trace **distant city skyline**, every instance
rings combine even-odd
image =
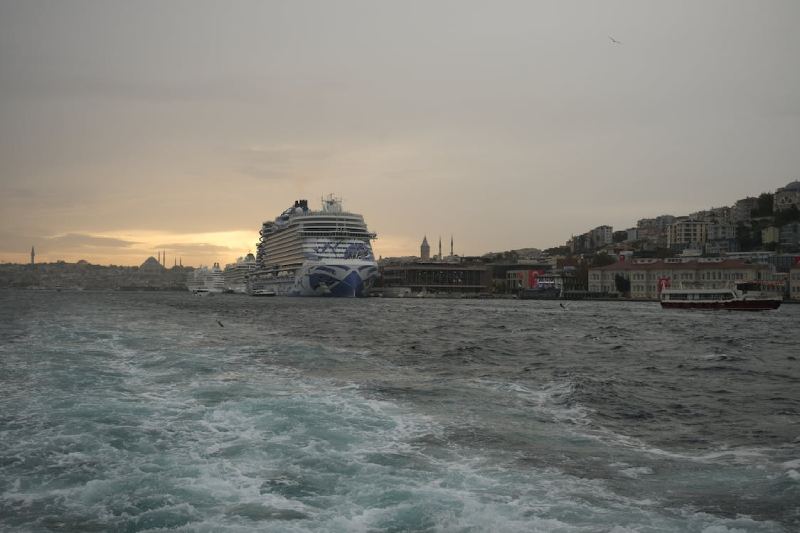
[[[302,197],[314,205],[327,192],[343,196],[345,208],[363,214],[371,231],[378,233],[374,253],[384,256],[418,255],[421,239],[455,236],[456,254],[469,255],[520,248],[561,246],[572,236],[604,223],[623,230],[645,217],[687,214],[777,189],[800,177],[800,70],[793,68],[800,45],[800,3],[794,1],[620,2],[439,2],[435,3],[313,2],[0,2],[0,262],[28,263],[34,245],[37,262],[86,260],[98,264],[138,265],[161,250],[189,265],[228,263],[256,248],[259,226]]]

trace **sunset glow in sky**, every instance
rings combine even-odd
[[[0,1],[0,261],[26,262],[33,244],[41,261],[85,259],[100,264],[139,264],[160,249],[190,265],[230,262],[254,249],[260,225],[302,197],[315,206],[329,192],[343,197],[345,208],[362,214],[376,234],[375,255],[417,255],[420,240],[455,237],[456,252],[467,255],[525,247],[549,248],[602,223],[624,230],[641,218],[667,213],[681,215],[772,190],[800,177],[800,71],[798,67],[800,2],[786,1],[454,1],[238,1],[32,2]]]

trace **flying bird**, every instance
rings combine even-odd
[[[218,323],[220,327],[224,327],[223,323],[219,320],[217,320],[217,324]]]
[[[611,36],[609,36],[609,38],[613,44],[622,44],[621,41],[619,41],[615,39]]]

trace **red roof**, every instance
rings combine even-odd
[[[755,269],[759,270],[768,269],[768,265],[749,263],[739,260],[728,259],[718,262],[710,262],[693,260],[686,262],[667,262],[660,260],[650,263],[638,263],[635,261],[630,261],[620,262],[601,267],[589,267],[594,270],[613,271],[621,270],[625,271],[634,270],[682,270],[723,269],[727,270],[734,269]]]

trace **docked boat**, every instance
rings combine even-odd
[[[247,278],[252,271],[256,266],[256,260],[252,253],[248,253],[244,258],[240,257],[233,263],[226,265],[223,275],[225,291],[233,293],[244,294],[247,292]]]
[[[783,299],[777,297],[765,296],[759,283],[752,282],[736,283],[735,288],[715,289],[691,288],[663,288],[659,299],[663,308],[678,309],[747,310],[754,311],[778,309]]]
[[[561,289],[553,286],[544,286],[541,287],[522,289],[518,292],[517,297],[519,299],[533,299],[548,300],[559,299],[561,296]]]
[[[252,292],[252,296],[261,297],[271,297],[276,296],[276,295],[275,291],[270,290],[266,289],[257,289]]]
[[[222,293],[225,289],[223,273],[217,262],[211,268],[203,267],[202,266],[189,273],[186,283],[189,291],[196,294],[205,294]]]
[[[331,195],[324,199],[320,210],[310,210],[307,200],[298,200],[272,221],[264,222],[260,232],[261,237],[257,247],[256,266],[247,276],[247,292],[252,295],[281,295],[304,296],[365,297],[379,274],[370,243],[377,236],[368,230],[362,215],[343,210],[341,200]]]

